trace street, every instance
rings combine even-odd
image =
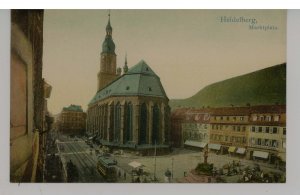
[[[96,168],[97,161],[97,157],[94,152],[92,152],[87,144],[81,139],[77,140],[77,141],[73,139],[69,139],[66,137],[60,136],[61,140],[57,141],[58,150],[60,155],[61,156],[64,168],[64,171],[66,171],[66,164],[71,161],[77,168],[79,176],[77,182],[91,183],[96,182],[94,183],[101,182],[105,182],[103,178],[98,172]]]

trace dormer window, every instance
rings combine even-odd
[[[152,91],[152,88],[150,87],[147,88],[149,89],[147,90]]]
[[[280,116],[278,115],[277,114],[274,118],[274,121],[279,121]]]
[[[257,119],[257,116],[255,114],[252,119],[254,121],[258,120]]]
[[[149,68],[147,66],[146,71],[149,71]]]
[[[127,85],[126,90],[129,90],[131,88],[128,86]]]

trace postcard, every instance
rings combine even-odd
[[[236,183],[286,183],[286,122],[287,14],[287,10],[123,10],[11,10],[10,119],[10,183],[136,183]]]

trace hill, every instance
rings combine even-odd
[[[170,100],[170,105],[172,109],[180,107],[193,107],[197,108],[204,107],[225,107],[233,105],[236,106],[244,106],[248,104],[253,105],[269,105],[278,103],[279,104],[286,104],[286,63],[281,64],[270,67],[247,74],[235,77],[209,85],[202,89],[192,97],[185,99],[178,99]]]

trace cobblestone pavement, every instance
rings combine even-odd
[[[165,156],[156,156],[156,176],[159,180],[159,182],[164,182],[164,173],[168,168],[171,172],[173,171],[173,182],[176,182],[177,179],[184,177],[184,172],[188,172],[187,173],[196,167],[198,163],[203,162],[203,153],[184,149],[177,149],[172,153]],[[224,164],[229,163],[240,161],[243,167],[250,166],[254,166],[254,164],[259,164],[262,170],[268,172],[272,172],[283,173],[282,171],[278,170],[272,165],[266,163],[262,163],[256,162],[249,160],[241,159],[237,157],[231,157],[227,155],[217,155],[214,153],[209,153],[208,162],[213,163],[216,168],[222,168]],[[131,154],[126,154],[122,155],[114,155],[115,159],[117,159],[119,167],[126,171],[130,175],[132,168],[127,164],[133,161],[137,161],[144,165],[144,170],[150,173],[150,177],[154,178],[153,177],[154,173],[154,169],[155,159],[153,156],[149,157],[149,156],[145,157],[135,156]],[[239,176],[224,177],[229,182],[237,182]],[[173,170],[172,168],[172,160],[173,162]]]
[[[197,166],[198,163],[203,162],[203,152],[185,149],[175,149],[172,153],[167,155],[154,157],[155,156],[138,156],[133,153],[123,153],[122,155],[112,154],[112,158],[116,159],[118,163],[116,167],[119,176],[117,182],[122,183],[128,183],[132,182],[132,167],[129,166],[129,162],[136,161],[143,165],[143,170],[148,173],[147,180],[153,179],[155,174],[159,182],[164,182],[164,174],[168,168],[173,174],[173,178],[170,182],[177,182],[177,179],[184,177],[184,172],[188,173]],[[60,137],[60,141],[57,143],[58,147],[63,146],[63,151],[60,151],[64,163],[66,163],[70,160],[78,167],[80,182],[105,182],[101,175],[96,171],[97,157],[95,153],[96,148],[100,150],[95,144],[93,150],[85,143],[83,139],[75,138]],[[210,151],[208,158],[208,163],[213,163],[215,167],[222,168],[224,164],[229,163],[240,161],[242,166],[243,167],[250,166],[254,166],[254,164],[259,164],[261,169],[266,172],[272,172],[283,173],[282,171],[278,170],[272,165],[265,163],[255,162],[251,160],[247,160],[236,157],[232,157],[228,155],[218,155]],[[235,176],[225,177],[227,182],[236,182],[240,176]],[[155,160],[156,162],[156,168],[155,165]]]

